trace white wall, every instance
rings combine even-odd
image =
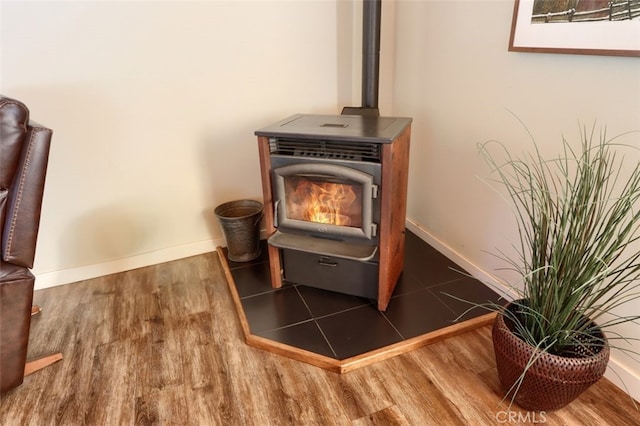
[[[222,202],[239,198],[262,198],[255,130],[295,113],[336,113],[354,97],[350,85],[352,59],[343,53],[352,49],[351,7],[326,1],[131,1],[123,2],[97,1],[1,2],[2,62],[0,92],[28,103],[33,118],[54,130],[35,268],[37,289],[207,251],[224,242],[212,209]],[[347,75],[339,86],[338,70]]]
[[[477,153],[476,144],[491,139],[502,140],[514,154],[530,149],[525,132],[509,111],[517,115],[533,133],[545,154],[558,154],[562,134],[576,141],[580,122],[590,127],[595,121],[607,127],[609,135],[640,129],[640,62],[639,58],[507,52],[513,1],[406,1],[398,0],[395,5],[396,29],[394,97],[393,114],[414,117],[411,149],[408,215],[414,229],[482,278],[495,274],[506,280],[512,278],[498,272],[496,268],[506,266],[484,251],[508,250],[516,238],[513,217],[508,207],[497,194],[478,178],[488,176],[488,171]],[[640,399],[640,365],[615,352],[613,367],[617,366],[636,399]],[[640,338],[640,325],[630,325],[625,328],[628,336]],[[640,300],[625,309],[627,314],[640,313]],[[639,133],[629,143],[640,145]],[[638,161],[637,153],[631,153],[627,160]],[[634,344],[635,350],[640,352],[640,345]],[[607,373],[615,381],[615,374]]]

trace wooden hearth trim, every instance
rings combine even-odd
[[[359,355],[341,360],[328,357],[251,334],[250,328],[225,255],[222,247],[217,247],[217,252],[224,271],[230,293],[232,297],[244,336],[246,343],[250,346],[331,371],[342,374],[397,356],[446,339],[493,323],[496,313],[490,313],[441,329]]]
[[[216,251],[221,263],[232,299],[235,306],[242,331],[245,337],[245,342],[247,336],[250,335],[250,327],[242,306],[240,298],[235,285],[235,281],[233,280],[227,258],[223,253],[223,247],[217,246]]]

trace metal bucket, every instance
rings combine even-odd
[[[221,227],[227,243],[228,258],[235,262],[247,262],[257,258],[261,255],[260,244],[260,224],[263,213],[263,207],[262,203],[252,200],[237,200],[222,204],[215,208],[214,212]]]

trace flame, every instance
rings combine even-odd
[[[328,182],[316,182],[304,179],[299,179],[292,192],[289,193],[288,203],[289,213],[293,213],[293,217],[300,219],[317,223],[347,226],[351,225],[353,212],[351,208],[357,196],[351,185]]]

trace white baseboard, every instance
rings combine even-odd
[[[112,261],[48,272],[40,273],[34,272],[36,277],[35,289],[37,290],[76,282],[157,264],[215,251],[218,246],[226,247],[226,240],[222,238],[210,239],[175,247],[154,251]],[[260,239],[266,238],[266,231],[261,229]]]
[[[485,283],[508,301],[514,300],[517,295],[503,282],[493,275],[482,269],[464,257],[459,253],[419,225],[408,218],[406,222],[406,227],[420,238],[470,274],[475,278]]]
[[[215,251],[216,247],[225,245],[224,239],[213,239],[141,254],[134,256],[101,263],[42,273],[36,273],[35,289],[37,290],[81,281],[143,267],[171,261],[204,253]]]
[[[635,401],[640,401],[640,373],[632,371],[618,360],[616,355],[612,355],[605,373],[605,377],[621,389],[629,394]],[[640,405],[638,407],[640,410]]]
[[[482,269],[470,261],[420,226],[411,220],[407,219],[406,227],[420,238],[479,280],[487,284],[508,300],[513,300],[515,295],[508,287],[493,275]],[[613,354],[610,358],[609,365],[605,373],[605,377],[637,401],[640,401],[640,371],[633,371],[626,366]]]

